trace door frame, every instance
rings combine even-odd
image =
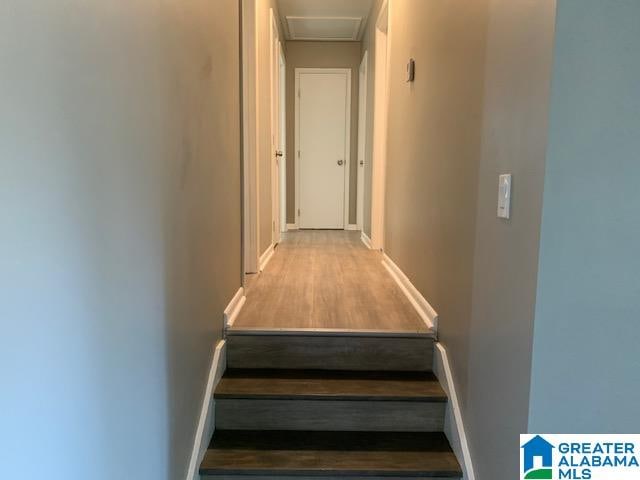
[[[366,139],[367,117],[368,110],[367,105],[368,81],[368,51],[365,51],[360,64],[359,71],[359,93],[358,116],[358,145],[357,162],[356,166],[357,170],[357,195],[356,222],[358,230],[362,231],[364,223],[364,183],[365,181],[364,174],[366,159]]]
[[[242,0],[242,158],[242,186],[243,190],[242,199],[243,224],[242,239],[242,260],[243,286],[245,282],[245,274],[250,273],[257,273],[259,269],[259,236],[258,215],[259,209],[258,180],[258,145],[257,141],[259,137],[258,110],[259,86],[257,80],[257,59],[258,49],[256,0]]]
[[[349,197],[351,153],[351,68],[295,68],[295,179],[295,221],[296,228],[300,228],[300,123],[300,75],[305,73],[328,74],[346,74],[347,80],[345,123],[346,128],[345,135],[344,201],[343,222],[343,229],[347,229],[349,222]]]
[[[280,84],[280,59],[282,48],[280,40],[277,20],[273,8],[270,8],[270,120],[270,139],[271,204],[272,228],[271,243],[273,247],[280,242],[281,227],[280,208],[280,159],[276,156],[276,152],[280,147],[280,128],[281,104],[280,93],[281,89]]]
[[[374,106],[373,151],[372,161],[371,236],[372,249],[384,250],[385,200],[385,189],[387,158],[388,112],[390,89],[390,63],[391,29],[390,20],[391,0],[385,0],[380,10],[376,21],[375,38]]]
[[[286,108],[286,59],[283,47],[280,41],[280,56],[279,60],[280,76],[280,115],[279,119],[280,123],[279,127],[280,131],[280,148],[284,155],[280,159],[280,232],[283,233],[287,231],[287,163],[288,159],[287,144],[286,140],[287,136],[287,124],[286,119],[287,115]]]

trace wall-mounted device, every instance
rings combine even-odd
[[[510,218],[510,206],[511,192],[512,174],[504,174],[499,176],[499,192],[497,214],[498,217],[508,219]]]
[[[407,82],[413,82],[415,78],[415,61],[412,57],[407,64]]]

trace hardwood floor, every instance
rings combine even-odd
[[[247,290],[247,302],[231,329],[334,329],[426,333],[430,332],[406,298],[382,265],[380,253],[367,249],[360,240],[360,232],[311,230],[287,233],[264,271],[252,280]]]

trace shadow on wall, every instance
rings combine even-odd
[[[233,110],[240,107],[237,95],[224,100],[227,108],[220,108],[221,98],[211,85],[230,84],[233,76],[214,66],[212,56],[195,55],[183,64],[183,70],[194,69],[180,93],[183,97],[178,103],[187,107],[175,128],[182,134],[179,170],[169,177],[170,187],[175,192],[166,208],[174,212],[174,223],[166,226],[166,257],[170,269],[166,272],[168,332],[166,339],[168,363],[167,388],[171,437],[168,456],[173,462],[169,471],[177,478],[184,476],[184,461],[189,458],[209,368],[216,341],[222,337],[224,309],[241,284],[240,247],[240,204],[239,113]],[[185,398],[184,393],[199,387],[198,395]],[[210,44],[222,45],[224,38],[216,38]],[[189,429],[181,424],[185,419],[191,419]],[[200,208],[208,203],[216,208]],[[213,127],[219,133],[212,137]],[[228,121],[235,116],[238,122]]]
[[[223,309],[240,285],[239,33],[237,0],[218,0],[215,12],[205,0],[160,5],[149,0],[103,4],[69,1],[62,10],[58,2],[44,0],[38,4],[9,0],[8,15],[0,16],[0,103],[0,217],[3,227],[0,242],[0,320],[3,332],[0,347],[0,375],[3,385],[0,407],[1,478],[96,479],[133,478],[174,480],[185,475],[213,349],[221,335]]]

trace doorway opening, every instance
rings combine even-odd
[[[286,240],[288,232],[294,230],[352,230],[360,232],[344,238],[362,238],[365,248],[382,249],[384,233],[384,179],[386,140],[388,46],[389,40],[389,6],[385,3],[380,9],[374,8],[374,2],[363,1],[361,5],[331,6],[319,0],[314,3],[318,12],[303,12],[299,3],[280,0],[242,0],[243,178],[243,274],[260,273],[271,259],[278,244]]]

